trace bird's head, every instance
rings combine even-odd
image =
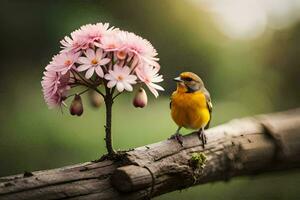
[[[180,74],[179,77],[174,78],[173,80],[177,82],[177,90],[181,91],[182,92],[194,92],[200,90],[203,86],[204,88],[204,84],[200,77],[194,73],[190,72],[184,72]]]

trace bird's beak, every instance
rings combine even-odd
[[[181,78],[179,77],[177,77],[173,79],[175,82],[182,82]]]

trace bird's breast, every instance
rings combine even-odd
[[[173,119],[178,126],[182,126],[188,128],[194,129],[198,129],[205,126],[208,122],[210,118],[210,116],[209,112],[207,108],[206,99],[204,94],[200,92],[190,93],[186,93],[174,92],[171,99],[172,103],[171,108],[171,115]]]

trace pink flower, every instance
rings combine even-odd
[[[80,27],[81,31],[82,31],[81,36],[84,37],[87,42],[91,44],[92,43],[96,41],[96,42],[100,42],[101,38],[106,35],[111,33],[112,31],[117,30],[113,27],[109,28],[109,23],[103,23],[105,24],[99,23],[95,24],[88,24]]]
[[[79,57],[81,53],[79,52],[75,53],[69,52],[67,53],[62,53],[54,56],[52,62],[46,68],[46,70],[58,72],[61,72],[62,74],[66,74],[70,69],[75,68],[75,62],[77,62],[78,58]]]
[[[139,82],[145,83],[156,98],[159,95],[158,90],[162,91],[164,90],[158,83],[163,81],[162,75],[158,73],[160,67],[158,63],[159,59],[156,50],[149,41],[131,32],[123,31],[113,27],[109,27],[108,23],[86,24],[72,32],[69,36],[65,36],[60,42],[62,49],[58,55],[53,56],[52,60],[46,68],[42,81],[43,92],[46,103],[51,107],[63,104],[65,99],[67,98],[66,94],[71,87],[82,86],[82,81],[86,81],[87,87],[96,87],[103,83],[108,84],[104,87],[113,88],[120,92],[133,90],[133,85]],[[142,107],[147,104],[145,97],[145,91],[143,94],[136,95],[136,106]],[[92,79],[93,76],[97,79]]]
[[[114,33],[105,35],[104,35],[101,40],[101,43],[96,43],[95,45],[102,48],[105,51],[117,51],[122,48],[122,43],[119,37],[117,37],[117,32]]]
[[[148,64],[157,67],[155,68],[160,68],[159,64],[156,62],[160,59],[155,57],[159,54],[158,53],[149,41],[133,33],[124,31],[119,31],[118,36],[122,42],[123,46],[123,50],[124,49],[138,56],[138,57],[142,62],[146,62]]]
[[[44,96],[44,98],[49,107],[52,108],[59,105],[63,104],[63,100],[65,99],[67,90],[71,89],[70,88],[68,84],[70,77],[70,73],[65,73],[67,74],[61,75],[60,73],[53,71],[45,71],[42,80],[41,84],[43,89],[42,89]]]
[[[63,50],[60,52],[76,52],[80,50],[83,50],[95,45],[99,46],[99,43],[102,37],[103,37],[110,34],[119,29],[114,29],[114,27],[109,28],[109,24],[108,23],[102,24],[103,23],[99,23],[95,24],[89,24],[81,26],[81,28],[72,32],[71,37],[67,36],[62,40],[60,42],[62,45]]]
[[[137,77],[134,75],[130,75],[131,71],[129,67],[127,66],[121,67],[117,65],[114,65],[114,69],[113,70],[109,70],[109,73],[105,75],[105,79],[109,80],[109,81],[107,85],[108,88],[113,88],[115,85],[119,92],[122,92],[124,89],[128,91],[132,91],[133,89],[132,85],[130,84],[135,84],[136,82]]]
[[[71,33],[71,37],[67,36],[62,40],[59,42],[62,44],[62,48],[63,48],[61,52],[76,52],[82,49],[86,49],[88,45],[87,46],[88,42],[87,40],[84,36],[83,38],[83,32],[80,30],[76,30]]]
[[[151,66],[144,65],[142,66],[137,67],[135,71],[139,79],[146,84],[149,89],[154,95],[156,98],[159,95],[157,91],[158,90],[164,91],[164,88],[154,83],[158,83],[163,81],[162,75],[159,75],[158,73],[159,69]]]
[[[101,66],[103,66],[110,62],[110,59],[108,58],[104,58],[105,55],[104,55],[102,50],[99,47],[96,51],[96,52],[92,49],[87,49],[85,53],[86,57],[81,57],[78,59],[78,63],[81,64],[77,69],[77,71],[81,72],[82,71],[87,71],[85,75],[86,78],[88,79],[92,77],[95,71],[99,77],[103,77],[104,75],[103,71]]]

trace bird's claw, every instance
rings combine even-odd
[[[205,148],[205,144],[207,144],[207,138],[203,130],[202,129],[198,131],[198,136],[199,138],[202,142],[202,147]]]
[[[168,139],[175,139],[183,148],[183,136],[181,134],[177,133],[173,134],[175,135],[170,135],[172,136]]]

